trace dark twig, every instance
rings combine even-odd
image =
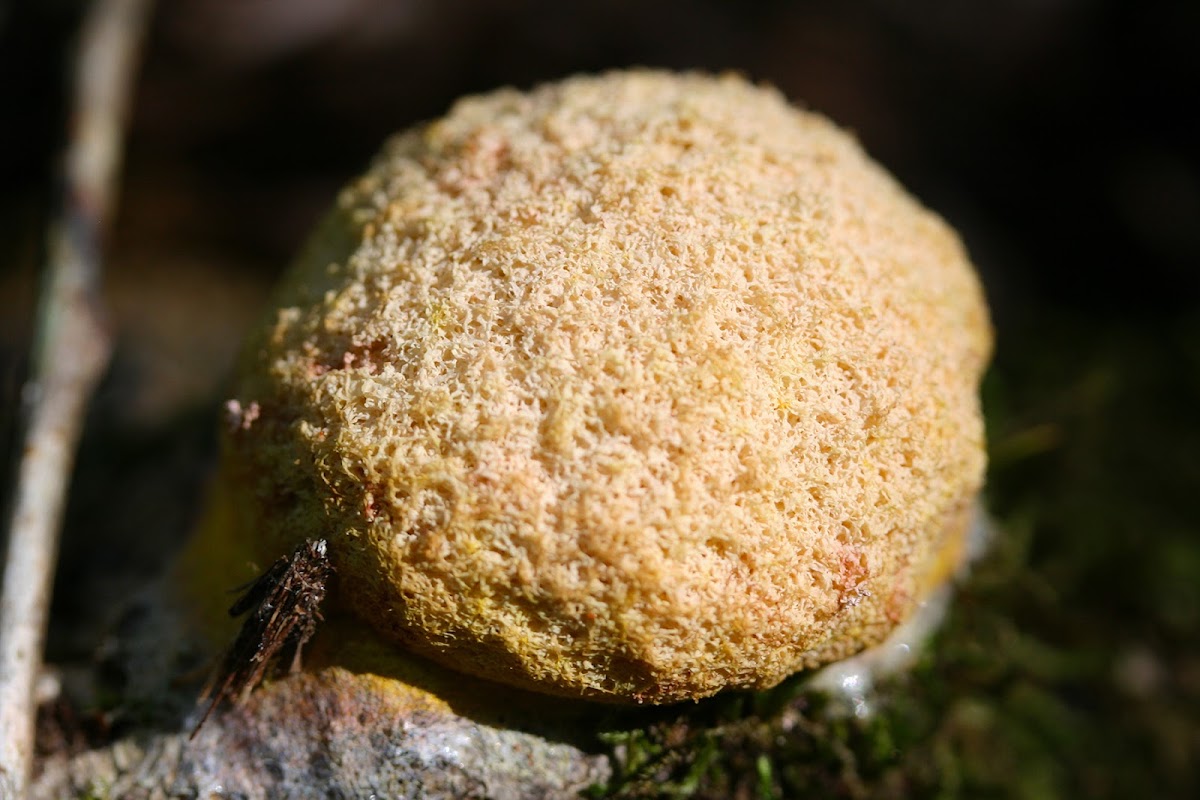
[[[225,655],[220,668],[204,691],[201,700],[209,700],[206,710],[190,735],[193,739],[218,703],[224,701],[241,702],[265,676],[274,659],[286,649],[292,649],[291,671],[299,670],[302,648],[314,633],[321,618],[319,610],[332,569],[327,556],[325,540],[308,540],[296,548],[290,556],[281,557],[261,576],[252,583],[228,611],[232,617],[250,613],[234,642]]]
[[[0,798],[22,797],[27,786],[33,751],[34,686],[41,659],[61,518],[69,475],[88,399],[106,364],[110,348],[97,303],[100,245],[113,208],[122,134],[134,68],[150,4],[149,0],[98,0],[90,7],[81,28],[72,115],[73,124],[65,155],[62,204],[48,230],[47,257],[30,380],[25,390],[29,413],[14,494],[0,604]]]

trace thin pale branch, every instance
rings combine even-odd
[[[134,70],[151,0],[96,0],[88,10],[80,35],[70,136],[65,155],[62,203],[48,230],[47,256],[30,379],[24,393],[30,409],[15,486],[0,601],[0,800],[24,796],[32,763],[35,704],[33,694],[43,646],[65,494],[87,403],[108,359],[110,343],[99,312],[100,245],[113,208],[124,125]]]

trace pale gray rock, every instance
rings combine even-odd
[[[380,679],[334,668],[315,674],[298,674],[256,691],[248,703],[210,720],[190,742],[186,731],[138,735],[93,752],[47,764],[35,787],[34,798],[105,797],[156,800],[163,798],[232,798],[251,800],[282,798],[543,798],[576,797],[589,786],[609,778],[607,759],[538,734],[477,722],[444,708],[382,688]]]
[[[156,718],[107,746],[70,757],[57,755],[41,764],[30,800],[97,797],[160,800],[171,798],[259,800],[325,798],[569,798],[608,778],[612,771],[606,755],[588,752],[578,744],[589,726],[569,716],[539,721],[538,701],[527,694],[457,676],[422,680],[420,687],[396,678],[336,666],[298,673],[257,688],[242,705],[218,711],[189,739],[202,710],[195,702],[196,682],[180,687],[180,670],[206,658],[179,632],[184,629],[161,591],[145,595],[121,630],[108,659],[129,675],[122,702],[129,707],[154,708]]]

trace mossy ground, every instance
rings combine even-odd
[[[1195,635],[1200,626],[1200,424],[1200,320],[1170,321],[1133,328],[1060,317],[1001,339],[999,354],[985,386],[992,464],[987,499],[999,530],[991,549],[960,587],[947,620],[915,670],[884,685],[877,715],[865,720],[823,713],[824,699],[803,692],[798,679],[769,693],[731,696],[638,720],[616,720],[604,738],[620,768],[610,785],[594,788],[597,796],[737,798],[836,797],[1192,797],[1200,788],[1200,652]]]

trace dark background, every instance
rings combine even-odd
[[[947,0],[868,0],[864,2],[705,1],[495,2],[460,0],[243,0],[233,3],[161,1],[149,38],[130,134],[125,199],[116,235],[117,251],[158,246],[226,267],[245,259],[268,271],[283,264],[338,185],[359,170],[388,133],[442,112],[456,96],[508,84],[527,86],[574,72],[633,65],[742,71],[845,125],[912,190],[963,230],[1004,316],[1030,294],[1079,309],[1129,317],[1181,312],[1200,297],[1200,167],[1197,163],[1200,5],[1182,0],[1117,3],[1094,0],[1005,0],[970,4]],[[5,124],[0,128],[7,251],[15,218],[30,223],[44,196],[63,125],[64,52],[77,17],[78,2],[11,3],[0,19]]]
[[[992,504],[1002,520],[1032,514],[1030,539],[1011,578],[1049,583],[1052,593],[1042,608],[1008,597],[1010,618],[1052,622],[1039,633],[1050,643],[1109,654],[1103,669],[1046,689],[1083,720],[1065,733],[1043,732],[1048,759],[1071,762],[1067,738],[1098,727],[1126,730],[1090,744],[1108,757],[1143,760],[1139,789],[1154,775],[1167,794],[1194,785],[1191,763],[1200,753],[1200,660],[1193,642],[1200,619],[1200,518],[1193,495],[1200,482],[1200,175],[1200,3],[1186,1],[1006,0],[971,4],[960,0],[563,2],[239,0],[163,0],[149,30],[129,131],[122,197],[110,243],[105,292],[119,349],[92,412],[69,514],[49,658],[84,658],[100,638],[111,601],[150,576],[188,528],[214,448],[216,410],[229,360],[269,286],[340,185],[359,172],[387,134],[442,112],[460,94],[630,65],[741,71],[853,130],[869,152],[961,231],[988,287],[998,333],[997,365],[985,389],[993,449]],[[64,81],[79,2],[29,2],[0,4],[0,379],[7,407],[0,428],[10,453],[45,221],[66,119]],[[1109,684],[1132,654],[1149,652],[1158,677],[1126,706],[1108,696]],[[1088,786],[1062,776],[1050,794],[1115,793],[1122,780],[1109,775]],[[1159,707],[1187,709],[1161,729]]]

